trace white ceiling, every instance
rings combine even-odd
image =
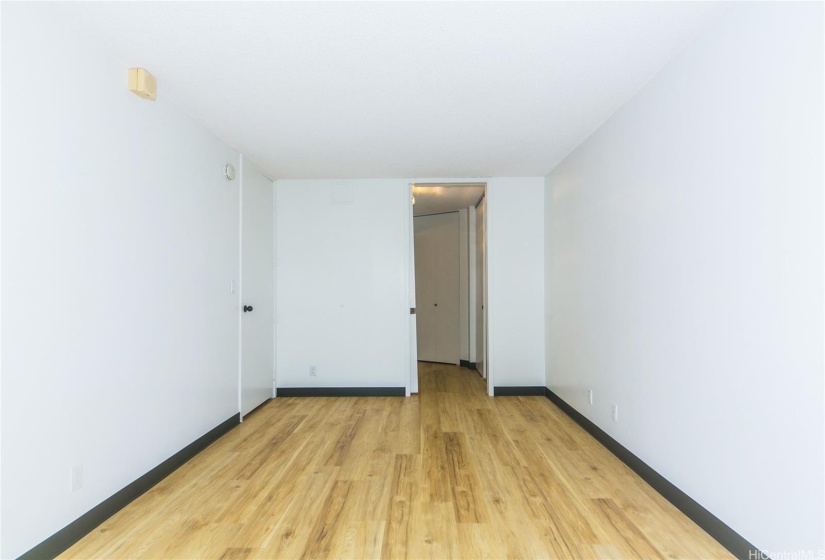
[[[463,208],[476,205],[484,194],[484,184],[445,185],[431,184],[413,186],[412,193],[415,199],[413,210],[414,216],[453,212]]]
[[[701,2],[163,2],[77,2],[44,6],[129,66],[144,66],[158,78],[159,96],[169,98],[259,164],[272,178],[462,177],[544,175],[620,107],[722,10],[720,4]]]

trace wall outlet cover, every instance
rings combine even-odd
[[[83,485],[83,469],[82,465],[76,465],[71,468],[71,492],[75,492],[81,489]]]

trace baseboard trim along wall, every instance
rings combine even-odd
[[[494,396],[543,396],[545,393],[545,386],[504,386],[502,387],[494,387]]]
[[[404,387],[306,387],[302,388],[277,388],[277,397],[377,397],[398,396],[402,397],[406,396],[406,391]]]
[[[39,560],[55,558],[116,513],[157,484],[204,449],[224,435],[240,423],[240,414],[235,414],[145,474],[90,510],[74,521],[27,552],[20,556],[18,560]]]
[[[473,362],[466,360],[460,360],[459,366],[464,368],[471,369],[476,369],[477,365],[475,362]]]
[[[735,556],[743,560],[750,560],[767,557],[752,544],[652,468],[636,456],[548,388],[544,389],[545,396],[643,479],[653,488]]]

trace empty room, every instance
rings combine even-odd
[[[780,560],[825,559],[825,5],[822,1],[730,2],[67,2],[1,1],[0,6],[0,559],[585,559],[650,558]]]

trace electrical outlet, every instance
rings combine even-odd
[[[81,489],[83,485],[83,469],[82,465],[76,465],[71,468],[71,487],[70,485],[71,492],[75,492]]]
[[[591,405],[593,405],[593,390],[592,388],[588,388],[587,391],[588,399],[588,403]]]
[[[317,370],[316,366],[313,365],[309,367],[309,375],[313,377],[316,377],[317,375]]]
[[[616,404],[612,404],[612,419],[614,422],[618,422],[618,407]]]

